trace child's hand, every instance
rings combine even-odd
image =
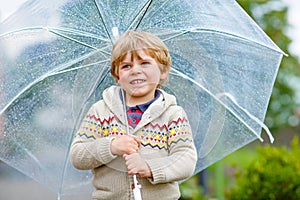
[[[111,141],[110,150],[111,148],[111,153],[115,155],[119,155],[136,153],[140,147],[141,141],[136,137],[135,136],[123,135],[123,136],[116,138]]]
[[[139,153],[133,153],[129,155],[128,154],[124,154],[123,157],[125,160],[126,165],[128,170],[128,174],[131,175],[137,174],[141,177],[143,178],[147,178],[152,177],[151,169],[150,169],[148,165],[141,157]]]

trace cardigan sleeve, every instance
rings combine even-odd
[[[180,109],[176,109],[173,113],[170,119],[168,126],[168,144],[169,152],[168,156],[164,157],[158,157],[146,160],[152,172],[152,179],[148,179],[152,184],[165,183],[174,181],[178,181],[186,179],[192,176],[194,172],[197,160],[197,155],[193,140],[191,129],[185,111],[180,107]]]
[[[85,170],[93,169],[102,165],[106,164],[110,162],[117,157],[111,153],[110,149],[110,145],[112,137],[103,137],[104,133],[103,132],[102,126],[98,117],[96,110],[95,105],[93,105],[84,118],[81,124],[71,145],[70,152],[70,160],[74,167],[78,169]]]

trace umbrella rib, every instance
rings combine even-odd
[[[168,41],[174,38],[179,37],[182,35],[184,35],[188,33],[192,32],[192,30],[179,30],[178,33],[171,36],[165,39],[163,39],[164,43],[166,41]]]
[[[109,59],[105,60],[97,62],[96,62],[81,66],[68,69],[62,70],[55,72],[52,73],[47,76],[46,78],[56,75],[57,75],[69,72],[78,70],[82,69],[87,68],[94,65],[105,63],[109,61]]]
[[[145,16],[147,12],[153,1],[154,0],[149,0],[142,8],[133,19],[128,28],[129,31],[138,17],[142,12],[144,9],[145,9],[145,11],[142,16],[138,23],[134,29],[135,30],[137,29]],[[146,9],[145,8],[146,7]]]
[[[266,48],[277,52],[286,56],[288,55],[279,49],[275,49],[268,46],[264,44],[262,44],[253,40],[250,40],[244,37],[237,35],[221,31],[214,30],[212,29],[194,28],[191,28],[189,29],[182,29],[177,31],[177,33],[165,39],[163,39],[164,42],[180,36],[183,35],[194,32],[210,32],[218,34],[223,35],[230,37],[237,38],[245,41],[254,43],[258,45]]]
[[[56,29],[54,29],[48,28],[45,30],[47,30],[52,33],[58,35],[62,37],[70,40],[83,45],[103,53],[107,55],[110,55],[110,53],[101,49],[94,47],[88,44],[72,38],[73,37],[70,37],[56,31],[53,30],[57,30],[64,31],[66,32],[68,30],[59,29],[54,28]],[[104,39],[100,39],[102,40],[104,41]],[[99,39],[101,38],[97,38]]]
[[[93,92],[94,90],[95,92],[95,88],[96,88],[100,85],[101,85],[105,78],[110,72],[109,68],[98,82],[97,80],[96,83],[92,88],[90,91],[90,92],[87,96],[86,101],[92,96]],[[99,77],[100,79],[100,76]]]
[[[96,28],[96,30],[99,30],[98,26],[97,21],[89,19],[90,18],[83,13],[89,13],[89,8],[86,6],[83,7],[85,8],[80,7],[76,7],[77,10],[76,13],[79,14],[80,18],[85,21],[85,23],[89,24],[93,24],[93,28]],[[83,9],[85,10],[82,10]]]
[[[210,32],[217,33],[217,34],[229,36],[234,38],[238,38],[245,41],[250,42],[252,42],[260,46],[263,46],[264,47],[272,50],[287,56],[286,52],[285,54],[281,49],[277,50],[279,49],[274,49],[264,44],[262,44],[256,41],[248,39],[242,36],[237,35],[230,33],[226,33],[228,32],[214,30],[210,29],[194,28],[189,32],[195,31],[204,32]]]
[[[97,37],[99,36],[88,32],[81,31],[76,29],[60,28],[51,27],[47,27],[43,29],[55,30],[69,33],[74,34],[75,32],[78,36],[79,35],[92,38],[104,41],[109,41],[105,38]]]
[[[52,33],[60,36],[67,39],[75,42],[79,44],[83,44],[81,45],[86,46],[95,50],[99,50],[99,51],[104,53],[108,55],[109,55],[111,54],[107,52],[97,48],[88,44],[75,39],[64,34],[60,33],[56,31],[54,30],[56,29],[50,29],[48,28],[47,30]],[[59,30],[58,28],[57,30]]]
[[[97,50],[97,48],[92,46],[80,41],[75,39],[63,34],[53,30],[48,29],[50,30],[48,31],[54,34],[58,35],[62,37],[75,42],[84,46],[86,46],[93,49]]]
[[[225,104],[221,101],[219,97],[213,94],[206,88],[188,76],[177,70],[173,68],[170,69],[176,73],[173,75],[177,75],[186,79],[190,81],[202,89],[212,97],[219,103],[223,106],[233,115],[243,123],[251,132],[255,134],[260,141],[264,141],[263,140],[260,135],[259,135],[247,124],[238,116]],[[227,95],[224,96],[228,96],[231,100],[237,106],[243,111],[252,119],[260,125],[267,133],[269,137],[271,142],[275,141],[267,126],[263,125],[265,124],[251,114],[245,109],[241,107],[238,103],[234,101]]]
[[[157,13],[160,9],[161,8],[163,8],[165,4],[169,2],[171,0],[167,0],[163,2],[157,10],[156,8],[156,11],[150,16],[148,17],[150,18]],[[149,10],[150,4],[154,1],[151,0],[151,1],[145,12],[140,20],[137,25],[135,29],[137,29],[142,21],[144,17],[147,12],[148,8]],[[141,9],[140,13],[142,11]]]
[[[7,103],[5,107],[0,111],[0,115],[6,111],[18,98],[32,87],[38,83],[44,80],[49,77],[63,73],[70,71],[72,71],[84,68],[85,67],[80,67],[69,69],[64,69],[66,68],[90,56],[90,55],[95,53],[96,52],[91,52],[93,53],[88,54],[70,62],[64,64],[43,75],[33,81],[25,87],[16,95],[14,97],[11,101]],[[86,67],[89,67],[91,65],[86,65]],[[105,62],[104,60],[103,62]],[[99,63],[101,63],[100,61]]]
[[[20,32],[24,31],[39,30],[45,30],[47,31],[52,30],[56,30],[60,31],[74,34],[75,33],[81,36],[90,37],[95,39],[99,39],[104,41],[108,41],[107,40],[103,38],[99,38],[99,37],[93,34],[86,32],[80,31],[75,29],[71,29],[63,28],[65,29],[53,27],[42,27],[36,26],[38,27],[29,27],[12,31],[11,32],[7,32],[3,34],[0,35],[0,37],[4,37],[4,36]]]
[[[88,44],[75,39],[64,34],[60,33],[59,32],[59,31],[71,33],[78,33],[79,35],[93,37],[91,38],[99,39],[103,41],[105,41],[105,39],[97,37],[91,34],[89,35],[84,35],[84,32],[76,31],[71,30],[73,29],[63,29],[48,27],[30,27],[32,28],[21,29],[10,32],[0,35],[0,38],[5,36],[6,35],[12,34],[24,31],[41,30],[45,30],[51,33],[62,37],[75,42],[82,45],[104,53],[107,55],[110,55],[110,53],[97,48]]]
[[[104,19],[101,13],[99,5],[96,0],[94,0],[94,4],[95,4],[100,18],[103,24],[104,28],[106,32],[106,35],[109,37],[110,41],[113,41],[110,34],[109,33],[107,26],[104,21]]]
[[[38,165],[41,169],[44,169],[43,165],[41,164],[38,158],[31,153],[31,151],[29,151],[26,147],[22,146],[19,142],[17,142],[15,138],[13,140],[19,148],[20,148],[28,154],[30,158],[32,158]]]
[[[220,97],[224,96],[230,99],[231,101],[232,102],[248,116],[262,127],[266,132],[269,137],[271,143],[273,143],[274,139],[271,133],[266,125],[260,120],[249,112],[249,111],[238,104],[233,96],[229,93],[225,93],[227,92],[223,93],[219,93],[217,96],[217,98],[222,98]]]

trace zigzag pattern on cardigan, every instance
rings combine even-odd
[[[137,136],[141,139],[141,144],[146,147],[162,149],[168,150],[170,146],[179,142],[192,142],[192,136],[190,127],[187,118],[179,118],[172,121],[168,124],[164,124],[162,125],[150,123],[143,127]],[[111,118],[101,120],[93,115],[87,115],[83,121],[77,133],[77,136],[86,138],[90,139],[94,139],[106,137],[116,137],[127,134],[125,130],[120,127],[118,119],[114,117],[109,117]]]

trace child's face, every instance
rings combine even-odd
[[[131,106],[148,102],[154,98],[155,91],[160,81],[161,80],[166,78],[168,72],[162,73],[160,69],[156,60],[149,55],[144,50],[138,50],[136,54],[128,53],[120,63],[118,71],[118,75],[119,77],[118,82],[125,91],[126,93],[126,102],[128,106]]]

